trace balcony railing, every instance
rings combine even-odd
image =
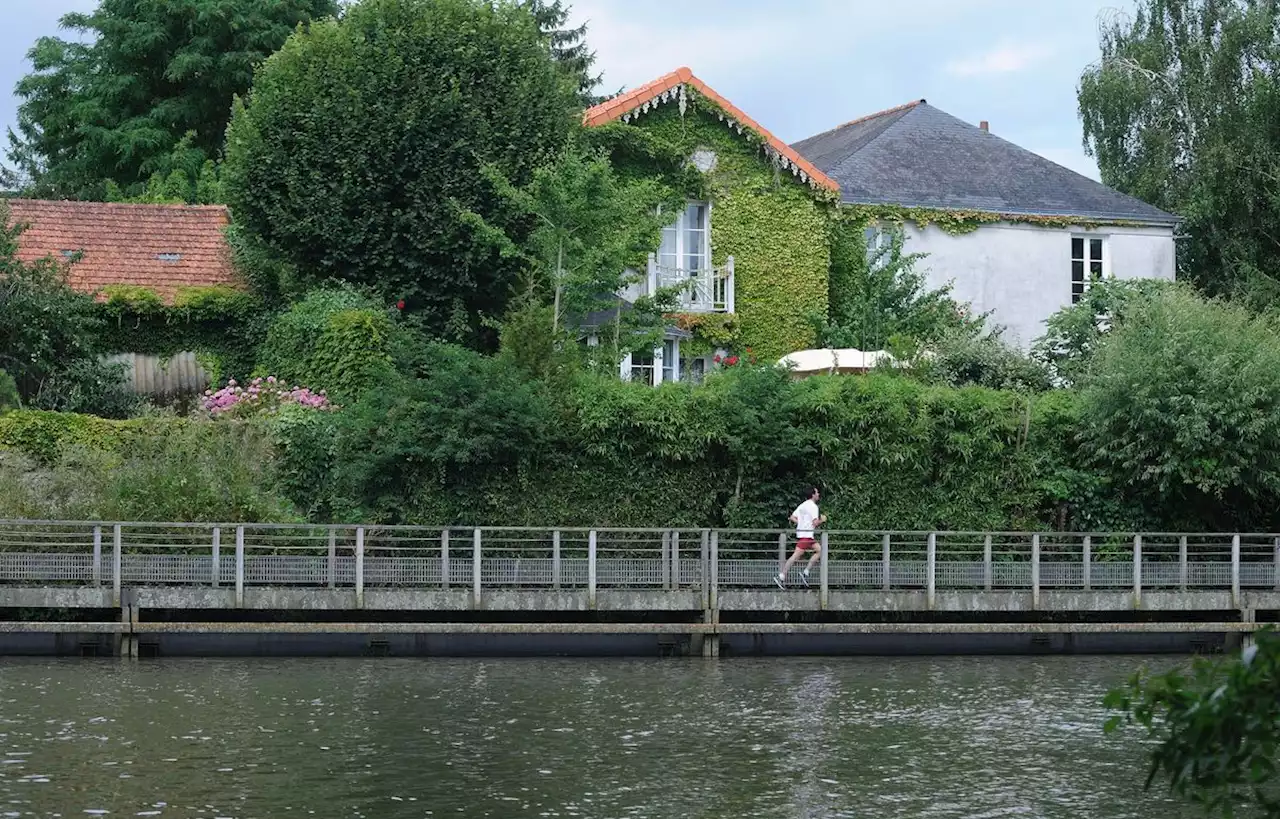
[[[689,312],[734,312],[734,259],[730,255],[723,266],[700,270],[690,270],[658,264],[655,254],[650,254],[648,264],[648,293],[653,294],[660,288],[681,287],[680,309]]]

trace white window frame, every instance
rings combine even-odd
[[[881,255],[882,251],[892,244],[892,234],[881,225],[877,224],[869,224],[864,229],[864,236],[867,270],[877,270],[885,266],[887,262]]]
[[[1111,278],[1111,271],[1108,236],[1096,234],[1071,234],[1069,248],[1070,304],[1078,304],[1087,293],[1092,282],[1096,279]],[[1093,258],[1094,242],[1098,242],[1099,258]],[[1081,254],[1077,255],[1075,248],[1076,241],[1081,241]],[[1077,279],[1077,264],[1080,264],[1081,278]],[[1080,292],[1076,292],[1077,283],[1080,287]],[[1096,272],[1093,265],[1097,265]]]
[[[666,381],[680,381],[683,377],[683,369],[681,365],[680,339],[665,339],[649,352],[651,363],[635,364],[635,353],[628,353],[620,363],[620,375],[623,380],[643,382],[655,387]],[[666,349],[669,344],[671,348],[672,359],[668,367]]]
[[[664,254],[661,241],[656,256],[657,264],[666,268],[701,274],[707,273],[712,268],[710,239],[711,231],[711,201],[690,200],[677,219],[663,228],[663,243],[670,232],[674,231],[675,242],[674,265],[668,264],[665,260],[670,254]],[[686,266],[689,250],[690,233],[701,232],[703,236],[703,253],[699,255],[703,266],[695,270]],[[690,212],[696,206],[703,206],[703,218],[700,226],[692,227],[688,224]]]

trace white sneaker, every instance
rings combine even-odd
[[[781,589],[785,589],[785,579],[783,575],[779,574],[774,576],[774,581],[777,586]]]
[[[810,571],[806,570],[802,572],[801,578],[803,583],[805,587],[810,587],[809,578],[809,572]]]

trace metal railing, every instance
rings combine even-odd
[[[648,265],[649,293],[654,293],[658,288],[681,287],[681,309],[693,312],[735,312],[735,280],[734,261],[732,256],[727,258],[725,264],[719,267],[693,270],[659,264],[654,254],[650,254]]]
[[[760,530],[361,526],[355,525],[233,524],[0,521],[0,584],[156,586],[253,587],[296,587],[365,589],[463,589],[479,596],[482,589],[586,590],[593,599],[599,589],[728,591],[754,587],[768,588],[795,542],[792,533]],[[1144,592],[1220,590],[1280,590],[1280,534],[918,532],[831,531],[822,534],[818,574],[811,582],[824,596],[832,590],[920,591],[932,598],[946,591],[1024,591],[1037,597],[1044,591],[1131,591],[1136,603]]]

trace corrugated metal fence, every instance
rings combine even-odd
[[[126,379],[133,392],[151,397],[171,397],[201,393],[210,385],[211,377],[201,366],[195,354],[191,352],[183,352],[166,359],[158,356],[129,353],[116,354],[107,358],[110,363],[124,363],[128,368]]]

